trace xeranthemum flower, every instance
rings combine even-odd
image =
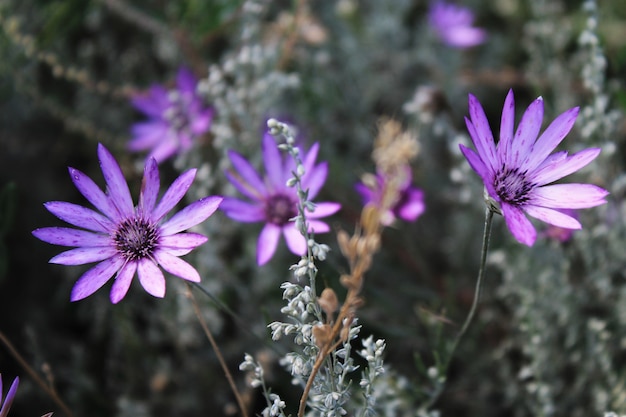
[[[537,139],[543,120],[543,101],[540,96],[527,108],[514,134],[514,118],[515,114],[513,93],[510,89],[505,101],[501,120],[500,139],[496,147],[484,110],[474,95],[469,94],[469,105],[470,119],[464,118],[476,152],[460,144],[461,150],[473,169],[480,175],[491,198],[497,202],[510,231],[519,242],[532,247],[536,239],[536,230],[523,213],[552,225],[568,229],[580,229],[581,225],[576,219],[562,210],[587,208],[604,204],[608,191],[592,184],[549,184],[578,170],[590,163],[600,152],[600,148],[589,148],[569,156],[566,150],[549,155],[572,129],[578,113],[578,107],[567,110],[556,118]]]
[[[137,123],[131,129],[133,138],[128,145],[129,150],[134,151],[151,150],[147,159],[153,157],[160,163],[176,153],[185,152],[191,148],[195,139],[209,130],[214,110],[204,104],[201,98],[197,93],[197,80],[188,68],[182,68],[178,71],[177,80],[177,88],[169,91],[160,85],[154,85],[144,94],[136,95],[132,100],[132,104],[140,111],[149,117],[148,121]]]
[[[14,399],[19,383],[19,377],[15,378],[10,387],[3,404],[2,397],[2,379],[0,373],[0,403],[2,406],[0,409],[0,417],[5,417],[7,416]]]
[[[82,275],[72,289],[71,300],[76,301],[93,294],[116,274],[110,295],[111,302],[117,303],[125,296],[136,272],[141,284],[148,293],[156,297],[164,297],[166,288],[164,276],[158,265],[169,273],[193,282],[200,282],[200,276],[192,266],[179,258],[205,242],[207,238],[201,234],[181,232],[204,221],[218,208],[222,198],[215,196],[206,197],[191,204],[167,220],[165,216],[181,201],[195,177],[196,169],[190,169],[179,176],[168,189],[157,205],[160,183],[157,161],[153,158],[147,159],[138,205],[134,207],[130,192],[120,167],[114,158],[103,145],[98,145],[98,154],[103,175],[107,185],[107,193],[102,192],[92,180],[79,170],[70,167],[69,171],[73,182],[81,193],[100,213],[85,207],[66,202],[53,201],[44,204],[48,210],[63,221],[86,230],[82,230],[63,227],[51,227],[38,229],[32,232],[37,238],[48,243],[76,248],[62,253],[50,259],[51,264],[77,265],[100,262]]]
[[[226,172],[228,179],[249,201],[240,200],[235,198],[225,197],[220,209],[232,219],[243,222],[264,222],[265,224],[259,236],[257,246],[257,263],[262,265],[269,261],[275,252],[281,235],[284,235],[287,245],[291,252],[297,255],[304,255],[307,250],[307,242],[291,219],[298,215],[298,199],[296,189],[286,185],[295,169],[295,164],[291,158],[286,159],[282,156],[275,139],[268,132],[263,137],[262,147],[263,159],[267,176],[263,180],[246,159],[235,151],[229,151],[228,155],[237,173]],[[308,190],[308,197],[310,201],[316,196],[326,180],[328,169],[327,163],[315,164],[319,147],[316,142],[306,154],[302,152],[302,159],[305,172],[302,178],[302,188]],[[315,203],[315,211],[306,213],[310,231],[317,234],[330,231],[329,226],[318,219],[331,215],[340,210],[340,204],[331,202]]]
[[[472,27],[474,16],[470,9],[441,1],[437,1],[431,6],[428,17],[429,23],[437,35],[442,41],[450,46],[460,48],[466,48],[478,45],[484,42],[487,36],[485,31],[480,28]]]
[[[399,197],[393,208],[383,215],[382,224],[386,226],[390,225],[398,218],[411,222],[416,220],[425,211],[424,194],[422,190],[411,185],[411,172],[410,167],[407,167],[407,173],[405,182],[401,186],[399,190]],[[376,183],[375,189],[372,189],[362,182],[359,182],[355,187],[363,199],[364,204],[372,203],[379,204],[382,197],[381,192],[384,188],[385,184],[385,178],[378,173],[375,177]]]

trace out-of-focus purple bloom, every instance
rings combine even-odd
[[[430,26],[441,40],[448,45],[457,48],[466,48],[475,46],[484,42],[487,36],[485,30],[478,28],[472,26],[474,19],[474,14],[470,9],[460,6],[442,1],[435,1],[432,5],[429,12],[428,18]]]
[[[154,85],[146,93],[134,96],[132,100],[134,107],[145,114],[150,120],[134,124],[131,129],[132,139],[128,145],[129,150],[136,151],[150,150],[148,158],[155,158],[160,163],[175,154],[185,152],[192,147],[194,140],[209,130],[214,110],[204,104],[201,98],[197,93],[197,80],[188,68],[181,68],[177,75],[177,85],[175,89],[167,90],[162,85]]]
[[[476,151],[460,145],[461,150],[473,169],[480,175],[490,196],[498,205],[510,231],[519,242],[532,247],[536,239],[536,230],[523,213],[552,225],[569,229],[578,229],[582,227],[578,220],[562,211],[564,209],[579,209],[597,206],[605,203],[608,192],[600,187],[589,184],[565,184],[547,185],[584,167],[600,154],[600,148],[589,148],[569,156],[567,150],[550,154],[560,143],[573,127],[579,108],[569,109],[557,117],[538,138],[544,111],[542,97],[537,98],[526,110],[515,133],[514,120],[515,113],[513,93],[511,89],[506,98],[502,114],[499,143],[495,145],[493,136],[483,109],[479,102],[473,95],[469,94],[469,106],[470,118],[465,120]]]
[[[542,234],[546,237],[558,241],[562,243],[569,241],[573,236],[574,230],[560,227],[552,225],[548,225],[548,226]],[[565,214],[577,219],[578,217],[576,210],[567,209],[558,210]]]
[[[88,177],[78,169],[69,168],[71,178],[78,190],[100,213],[85,207],[66,202],[53,201],[44,204],[48,210],[63,221],[86,230],[61,227],[42,228],[33,231],[34,236],[48,243],[76,248],[61,253],[51,259],[51,263],[67,265],[77,265],[100,262],[82,275],[72,289],[71,301],[80,300],[94,293],[116,274],[110,295],[111,303],[118,303],[126,294],[136,273],[141,284],[148,293],[156,297],[164,297],[166,286],[164,276],[159,266],[169,273],[193,282],[200,282],[200,276],[192,266],[179,258],[208,240],[202,234],[181,232],[204,221],[218,208],[222,198],[214,196],[206,197],[191,204],[167,220],[165,216],[181,201],[195,177],[196,169],[190,169],[179,176],[168,189],[157,205],[160,183],[157,161],[153,158],[147,159],[138,205],[134,207],[130,192],[120,167],[114,158],[103,145],[98,145],[98,154],[107,189],[106,194]]]
[[[220,209],[232,219],[243,222],[264,222],[265,224],[259,236],[257,246],[257,263],[262,265],[269,261],[275,252],[281,235],[284,235],[288,247],[293,254],[302,255],[307,252],[307,243],[291,219],[297,215],[298,198],[296,189],[286,185],[296,167],[292,159],[282,155],[275,140],[270,134],[266,133],[261,144],[266,175],[263,179],[243,156],[234,151],[229,151],[229,157],[236,172],[225,172],[228,179],[249,201],[225,197]],[[305,172],[302,178],[302,188],[308,190],[308,199],[311,200],[316,196],[326,180],[328,169],[327,163],[315,164],[319,147],[316,142],[309,151],[301,154]],[[329,226],[318,219],[334,214],[340,209],[340,204],[331,202],[315,203],[315,211],[306,213],[310,231],[317,234],[329,231]]]
[[[415,221],[425,210],[424,195],[423,191],[416,187],[411,186],[411,169],[407,167],[406,179],[399,189],[399,197],[393,208],[384,214],[381,220],[383,225],[388,226],[392,224],[396,218],[400,218],[406,221],[411,222]],[[355,187],[363,199],[364,204],[372,203],[379,204],[382,198],[382,192],[385,186],[385,180],[382,175],[378,174],[375,176],[376,184],[372,189],[362,182],[357,183]]]
[[[0,417],[4,417],[8,416],[8,413],[13,402],[19,383],[19,377],[16,377],[13,381],[8,391],[3,404],[2,397],[2,379],[0,373],[0,405],[3,405],[0,409]]]

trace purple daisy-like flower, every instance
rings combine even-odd
[[[472,26],[474,19],[474,14],[470,9],[441,1],[435,1],[429,10],[428,19],[430,26],[441,40],[448,45],[457,48],[466,48],[475,46],[484,42],[487,36],[485,30],[478,28]]]
[[[243,222],[264,222],[265,224],[259,236],[257,246],[257,263],[262,265],[269,261],[275,252],[281,235],[284,235],[287,245],[291,252],[297,255],[304,255],[307,250],[307,242],[291,219],[298,215],[298,199],[296,189],[286,185],[296,167],[291,158],[286,159],[281,153],[275,139],[267,132],[263,137],[262,150],[266,175],[263,179],[243,156],[234,151],[229,151],[228,155],[237,173],[225,172],[228,179],[249,201],[225,197],[220,209],[232,219]],[[319,146],[316,142],[307,153],[302,153],[302,159],[305,172],[302,178],[302,188],[308,190],[308,197],[311,201],[316,196],[326,180],[328,169],[327,163],[315,164]],[[318,219],[334,214],[340,209],[340,204],[331,202],[315,203],[315,211],[306,213],[310,231],[316,234],[330,231],[329,226]]]
[[[400,186],[399,193],[399,198],[392,209],[385,213],[381,221],[383,225],[388,226],[392,224],[396,218],[400,218],[406,221],[411,222],[415,221],[425,211],[424,194],[422,190],[411,185],[411,172],[410,167],[407,167],[407,174],[405,177],[405,182]],[[373,189],[362,182],[357,183],[355,187],[357,191],[361,196],[364,204],[372,203],[376,204],[380,202],[385,184],[385,178],[378,173],[375,177],[376,181],[376,185]]]
[[[2,406],[0,409],[0,417],[4,417],[8,416],[8,413],[15,397],[19,383],[19,377],[16,377],[13,381],[8,391],[3,404],[2,397],[2,379],[0,373],[0,403]]]
[[[49,262],[64,265],[77,265],[100,262],[81,276],[72,289],[71,301],[80,300],[94,293],[115,275],[110,295],[111,303],[118,303],[126,294],[136,273],[144,289],[154,297],[164,297],[166,286],[164,276],[159,266],[169,273],[193,282],[200,282],[200,276],[192,266],[179,258],[208,240],[202,234],[181,232],[202,222],[215,212],[223,198],[215,196],[206,197],[191,204],[167,220],[165,216],[181,201],[195,177],[196,169],[190,169],[179,176],[167,190],[157,205],[160,183],[157,161],[153,158],[147,159],[138,205],[134,207],[130,192],[120,167],[112,155],[103,145],[98,145],[98,154],[103,175],[107,185],[107,193],[103,192],[90,178],[77,169],[69,168],[71,178],[78,190],[101,213],[72,203],[56,201],[45,203],[46,209],[65,222],[86,230],[61,227],[47,227],[33,231],[34,236],[45,242],[75,248],[64,252],[52,258]]]
[[[542,97],[537,98],[526,110],[515,133],[514,120],[515,113],[513,93],[511,89],[506,98],[502,114],[499,141],[496,145],[484,111],[478,100],[470,93],[469,98],[470,119],[464,118],[476,151],[460,145],[460,149],[472,167],[482,178],[488,194],[497,203],[510,231],[519,242],[532,247],[536,239],[536,230],[523,213],[552,225],[568,229],[578,229],[582,227],[576,218],[566,213],[564,209],[580,209],[594,207],[605,203],[608,192],[600,187],[589,184],[550,184],[584,167],[600,154],[600,148],[589,148],[569,156],[567,150],[551,154],[573,127],[579,110],[577,106],[568,110],[558,116],[538,138],[544,111]]]
[[[188,68],[181,68],[177,75],[177,89],[168,90],[160,85],[154,85],[144,94],[137,95],[131,100],[134,107],[148,116],[149,120],[134,124],[131,129],[133,138],[128,145],[128,149],[132,151],[141,151],[151,149],[148,158],[154,158],[160,163],[175,154],[187,151],[192,147],[194,140],[209,130],[214,111],[204,104],[202,99],[197,93],[197,80]]]

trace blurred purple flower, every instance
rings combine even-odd
[[[562,243],[569,241],[573,237],[574,230],[560,227],[552,225],[548,225],[548,227],[544,230],[543,235],[548,238],[558,241]],[[576,210],[567,209],[557,210],[576,219],[578,218]]]
[[[381,221],[383,225],[388,226],[392,224],[396,218],[400,218],[406,221],[411,222],[415,221],[425,210],[424,195],[423,191],[416,187],[411,186],[411,169],[407,167],[406,181],[401,185],[399,198],[392,209],[385,213]],[[376,183],[375,187],[371,188],[362,182],[357,183],[355,187],[358,193],[362,196],[364,205],[371,203],[380,203],[382,196],[382,191],[385,185],[385,178],[378,173],[375,177]]]
[[[2,379],[0,373],[0,405],[3,405],[0,409],[0,417],[5,417],[7,416],[14,399],[19,383],[19,377],[16,377],[13,381],[6,396],[3,404],[2,397]]]
[[[473,27],[474,15],[470,9],[460,6],[442,1],[435,1],[431,6],[428,17],[429,23],[431,27],[442,41],[450,46],[458,48],[466,48],[475,46],[484,42],[487,36],[486,32],[482,29]]]
[[[295,169],[295,164],[290,157],[282,156],[275,139],[267,132],[262,141],[262,150],[266,176],[262,179],[246,159],[235,151],[229,151],[228,156],[237,172],[225,172],[229,180],[249,201],[225,197],[220,209],[229,217],[240,222],[264,222],[265,224],[259,236],[257,246],[257,264],[262,265],[269,261],[275,252],[282,232],[291,252],[297,255],[304,255],[307,250],[307,243],[291,219],[297,215],[298,198],[296,189],[286,185]],[[315,164],[319,146],[316,142],[307,153],[301,152],[305,172],[302,178],[302,188],[308,190],[308,197],[311,201],[316,196],[326,180],[328,169],[327,163]],[[340,209],[340,204],[331,202],[315,203],[315,210],[306,214],[310,230],[316,234],[330,231],[329,226],[318,219],[334,214]]]
[[[158,167],[155,158],[147,159],[138,205],[134,207],[130,192],[120,167],[114,158],[103,145],[98,145],[98,154],[103,175],[107,185],[106,194],[88,177],[80,171],[70,167],[69,171],[73,182],[82,195],[102,213],[67,202],[52,201],[45,204],[46,209],[63,221],[86,230],[58,227],[41,228],[33,231],[34,236],[48,243],[76,248],[62,253],[52,258],[49,262],[64,265],[80,265],[95,262],[100,262],[82,275],[72,289],[71,301],[80,300],[94,293],[116,274],[110,295],[111,303],[118,303],[126,294],[136,272],[141,284],[148,293],[156,297],[165,297],[165,278],[158,265],[171,274],[193,282],[200,282],[200,276],[192,266],[179,258],[208,240],[202,234],[181,232],[204,221],[218,208],[222,198],[214,196],[206,197],[191,204],[166,221],[165,216],[181,201],[195,177],[196,169],[190,169],[179,176],[156,204],[160,186]]]
[[[499,143],[495,145],[493,136],[483,109],[479,102],[473,95],[469,94],[469,105],[470,119],[464,118],[476,152],[460,144],[461,150],[471,166],[482,178],[489,196],[497,202],[510,231],[520,243],[532,246],[536,239],[536,230],[523,213],[555,226],[570,229],[581,229],[581,225],[573,216],[563,213],[562,209],[579,209],[597,206],[605,203],[608,192],[600,187],[589,184],[565,184],[547,185],[584,167],[600,154],[600,148],[588,148],[570,156],[566,150],[549,155],[558,146],[574,125],[579,108],[572,108],[559,115],[537,139],[543,120],[543,100],[540,96],[526,110],[514,135],[514,119],[515,113],[513,93],[511,89],[506,98],[502,114]]]
[[[204,104],[201,98],[197,93],[197,80],[189,69],[183,67],[177,73],[177,88],[168,91],[162,85],[155,85],[150,88],[147,93],[137,95],[132,98],[132,104],[150,119],[147,121],[134,124],[131,129],[133,138],[128,145],[128,149],[132,151],[141,151],[150,149],[148,159],[153,157],[160,163],[175,154],[185,152],[192,147],[194,140],[209,130],[214,110]]]

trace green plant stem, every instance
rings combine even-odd
[[[461,329],[454,340],[452,347],[445,361],[442,371],[444,377],[446,376],[449,366],[458,346],[472,323],[480,300],[482,289],[482,285],[486,269],[486,262],[490,239],[492,222],[494,211],[488,206],[485,210],[485,220],[478,277],[476,282],[473,302],[469,312]],[[445,379],[437,388],[424,408],[429,409],[439,398],[443,391],[445,383]]]

